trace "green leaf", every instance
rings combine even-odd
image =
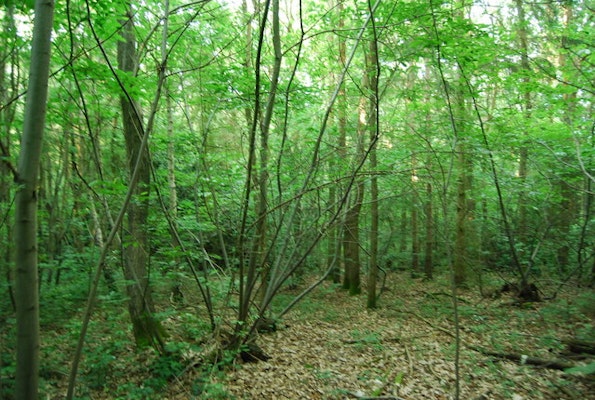
[[[566,373],[575,374],[583,374],[588,375],[595,374],[595,362],[591,362],[591,363],[587,365],[574,367],[566,369],[565,370]]]
[[[397,373],[394,380],[394,384],[398,386],[402,384],[404,379],[405,373],[401,371],[402,372]]]

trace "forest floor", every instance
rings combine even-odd
[[[378,309],[372,311],[365,309],[365,296],[351,296],[328,283],[305,300],[283,320],[276,332],[259,335],[257,343],[271,358],[267,362],[247,363],[236,362],[234,367],[212,376],[203,389],[196,389],[197,375],[191,372],[179,377],[169,388],[169,399],[188,399],[202,391],[204,398],[279,399],[453,399],[455,392],[455,335],[452,298],[448,292],[448,282],[422,282],[404,274],[392,276],[387,285],[391,289],[380,296]],[[548,368],[522,365],[478,352],[478,348],[493,352],[534,357],[543,360],[562,360],[563,340],[593,335],[595,313],[592,293],[584,295],[569,287],[560,292],[555,300],[517,306],[510,294],[494,299],[483,299],[476,290],[463,291],[457,296],[460,330],[459,378],[461,399],[583,399],[595,399],[595,381],[592,376],[571,374]],[[584,366],[593,360],[583,359],[571,363]],[[191,392],[193,382],[196,391]]]
[[[454,399],[456,391],[456,334],[453,303],[447,277],[430,282],[412,279],[405,273],[389,274],[376,310],[367,310],[365,295],[351,296],[335,285],[325,282],[287,314],[276,331],[258,335],[255,342],[271,358],[267,361],[246,364],[231,352],[214,367],[201,361],[209,344],[209,320],[200,316],[200,300],[187,288],[182,305],[172,303],[166,288],[155,292],[160,304],[170,304],[160,310],[168,336],[170,356],[158,357],[151,351],[135,352],[123,296],[101,296],[90,326],[77,383],[77,399],[157,399],[162,400],[211,399]],[[481,296],[477,287],[458,292],[459,340],[459,398],[465,400],[484,400],[595,399],[594,358],[570,359],[566,357],[564,341],[575,338],[595,340],[595,295],[592,290],[566,284],[558,293],[555,299],[518,306],[509,292],[488,299]],[[44,299],[41,384],[42,399],[64,398],[74,347],[80,331],[81,311],[65,312],[63,303],[68,290],[59,288],[57,295],[61,302]],[[499,358],[495,353],[550,361],[561,360],[584,368],[580,374],[543,367],[537,367]],[[0,396],[10,392],[10,359],[4,357],[4,366],[0,365]],[[298,289],[280,293],[273,308],[279,311],[299,293]],[[6,326],[0,337],[0,350],[14,339],[12,328]],[[496,293],[504,281],[494,276],[484,290]],[[546,295],[554,291],[537,283]],[[76,300],[78,309],[83,310],[84,301]]]

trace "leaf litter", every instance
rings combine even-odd
[[[257,399],[455,399],[455,348],[452,297],[443,291],[444,283],[421,282],[394,275],[393,290],[381,294],[378,310],[366,310],[364,296],[351,296],[330,284],[316,292],[294,311],[287,315],[276,332],[258,335],[257,344],[272,358],[266,362],[250,363],[236,363],[214,381],[225,388],[226,395],[219,398]],[[595,387],[592,377],[576,376],[545,368],[539,368],[490,357],[473,350],[474,346],[547,358],[557,358],[557,350],[543,344],[555,344],[574,335],[577,329],[594,321],[570,316],[565,320],[547,309],[547,303],[536,304],[527,309],[511,307],[507,299],[487,300],[470,290],[459,293],[460,335],[460,399],[505,399],[526,400],[549,399],[595,399]],[[193,378],[190,373],[172,386],[172,398],[188,398],[187,382]]]

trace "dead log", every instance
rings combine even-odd
[[[532,357],[526,355],[522,355],[510,353],[505,353],[495,352],[475,346],[469,346],[471,349],[487,356],[494,357],[499,359],[511,361],[523,365],[529,365],[558,370],[564,370],[570,368],[575,367],[574,363],[570,363],[563,360],[550,360]]]
[[[595,355],[595,342],[593,341],[574,339],[564,340],[563,342],[566,346],[566,350],[568,353],[581,354],[588,354]]]
[[[272,357],[265,353],[264,350],[254,343],[250,342],[243,346],[243,348],[240,352],[240,356],[243,361],[247,363],[253,363],[261,361],[266,362]]]

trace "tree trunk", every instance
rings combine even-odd
[[[570,249],[571,247],[569,239],[571,228],[578,214],[578,208],[579,200],[574,187],[574,182],[578,186],[579,179],[577,175],[571,172],[567,172],[562,174],[558,182],[558,186],[560,202],[558,208],[555,213],[556,226],[560,244],[556,251],[558,267],[561,272],[565,273],[569,267],[570,259]],[[576,112],[577,89],[571,88],[566,85],[569,91],[564,93],[563,97],[566,108],[564,109],[563,120],[567,126],[568,132],[574,131],[573,121],[576,121],[575,110]],[[567,30],[573,18],[573,10],[571,1],[562,4],[564,25]],[[565,52],[561,51],[558,57],[558,68],[564,72],[567,61]],[[568,156],[564,156],[565,162],[569,164],[572,162]],[[564,38],[560,46],[561,50],[565,47]],[[579,278],[582,269],[579,261]],[[563,80],[567,80],[563,72]]]
[[[415,278],[419,276],[419,261],[420,245],[418,223],[418,196],[415,190],[412,194],[411,213],[411,233],[410,231],[411,239],[411,277]]]
[[[239,331],[248,317],[254,291],[259,273],[261,278],[261,287],[259,293],[262,301],[266,296],[270,269],[267,258],[266,239],[267,229],[268,207],[267,201],[269,175],[268,170],[269,148],[269,134],[279,79],[282,56],[280,38],[279,0],[272,0],[272,24],[274,56],[274,61],[268,97],[263,116],[261,118],[261,104],[260,97],[261,89],[262,52],[264,41],[266,24],[270,2],[266,3],[260,24],[257,57],[254,68],[255,76],[255,96],[254,111],[251,119],[250,136],[250,145],[248,167],[243,204],[241,228],[240,250],[242,254],[247,232],[247,221],[251,200],[251,192],[254,178],[258,191],[256,206],[255,232],[252,238],[251,249],[247,271],[244,266],[244,262],[240,259],[240,301],[238,313],[238,323],[236,327]],[[258,127],[260,131],[259,162],[256,168],[256,140]]]
[[[260,155],[259,186],[259,196],[257,210],[258,219],[256,227],[257,229],[256,235],[258,249],[257,254],[261,254],[258,259],[258,263],[261,269],[261,286],[259,292],[260,301],[264,299],[269,284],[270,272],[270,263],[266,256],[267,250],[266,235],[267,237],[268,201],[268,188],[269,174],[268,169],[269,151],[269,142],[270,128],[274,110],[281,67],[282,55],[280,31],[280,7],[279,0],[272,0],[272,38],[274,53],[274,60],[268,97],[263,120],[260,127],[261,136]]]
[[[167,136],[167,164],[168,198],[168,205],[167,210],[172,227],[170,228],[171,234],[171,245],[174,250],[174,258],[177,265],[180,261],[180,256],[181,246],[176,233],[178,229],[177,221],[178,219],[178,198],[176,176],[175,137],[174,132],[174,111],[172,105],[172,95],[169,81],[165,81],[163,89],[166,102]],[[161,51],[161,60],[167,60],[168,48],[169,19],[164,17],[163,24],[164,24]],[[164,15],[168,15],[170,9],[169,0],[164,0]],[[179,290],[179,284],[175,283],[174,289]],[[168,72],[166,66],[164,66],[164,75]]]
[[[168,82],[165,82],[164,89],[164,93],[166,100],[167,124],[167,136],[168,140],[167,147],[167,173],[169,193],[168,210],[173,223],[175,224],[177,220],[178,199],[177,192],[177,187],[175,171],[176,162],[175,153],[174,125],[173,110],[171,102],[171,95]],[[179,244],[175,235],[172,235],[172,245],[175,249],[179,249]]]
[[[427,196],[425,206],[425,215],[426,219],[425,223],[426,231],[425,243],[424,262],[424,274],[426,279],[431,280],[433,277],[433,260],[434,238],[434,222],[433,218],[432,195],[432,182],[426,182],[426,194]]]
[[[456,188],[456,215],[455,242],[453,254],[453,259],[454,281],[457,286],[462,286],[466,280],[467,244],[467,198],[465,158],[465,146],[459,142],[456,149],[456,154],[458,166],[458,174]]]
[[[3,26],[3,39],[0,46],[0,102],[3,106],[0,112],[0,155],[0,206],[0,215],[7,215],[8,211],[6,207],[11,203],[13,180],[15,176],[14,166],[10,163],[11,157],[11,130],[14,117],[14,106],[8,106],[8,99],[17,93],[15,70],[19,68],[18,54],[12,43],[15,39],[16,29],[14,15],[14,3],[5,6]],[[16,310],[13,287],[11,265],[13,254],[13,227],[8,223],[4,223],[2,229],[3,236],[0,240],[1,253],[0,258],[2,267],[0,267],[1,279],[5,278],[8,297],[14,310]],[[12,66],[11,75],[7,76],[7,60]]]
[[[376,30],[373,14],[372,12],[371,24],[372,22],[373,39],[370,43],[368,57],[366,57],[371,92],[370,97],[370,111],[368,128],[370,132],[370,169],[372,173],[370,192],[370,254],[368,278],[367,308],[376,308],[376,299],[377,301],[376,289],[378,270],[378,231],[379,227],[378,188],[378,179],[376,172],[378,166],[376,146],[379,136],[379,99],[378,80],[380,73],[378,58]]]
[[[360,262],[359,223],[359,217],[364,194],[364,184],[360,178],[351,194],[351,205],[346,213],[344,224],[344,233],[343,242],[344,254],[345,272],[343,288],[349,290],[349,295],[356,295],[361,293]]]
[[[417,156],[415,153],[411,155],[411,166],[412,170],[411,179],[411,230],[410,234],[411,240],[411,258],[410,273],[412,278],[420,277],[420,268],[419,261],[420,249],[419,226],[418,208],[419,206],[419,195],[417,187],[419,179],[419,175],[417,173]]]
[[[344,82],[342,79],[339,83],[339,90],[337,98],[337,116],[338,122],[337,154],[339,162],[338,165],[342,166],[341,160],[345,160],[346,152],[347,117],[347,96]],[[339,223],[333,227],[334,244],[332,244],[333,248],[333,257],[336,263],[332,272],[333,282],[340,283],[341,279],[341,267],[345,268],[345,275],[347,275],[346,271],[345,260],[341,257],[343,248],[343,242],[342,238],[344,232]],[[337,61],[340,68],[344,68],[346,61],[346,44],[345,39],[342,35],[338,35],[338,57]],[[336,4],[338,16],[338,29],[343,29],[345,24],[343,15],[344,5],[342,0],[337,0]],[[333,205],[338,205],[340,198],[339,190],[333,185],[334,198],[331,200]]]
[[[398,251],[399,255],[404,254],[407,250],[408,224],[407,211],[404,206],[400,213],[399,222],[400,220],[399,227],[399,242]]]
[[[331,269],[329,276],[333,283],[340,283],[340,257],[341,245],[339,239],[340,235],[339,228],[339,224],[336,224],[329,229],[327,237],[327,248],[326,267]],[[335,185],[331,185],[329,189],[329,211],[334,214],[337,212],[337,203],[339,199],[337,193],[337,189]],[[330,166],[330,171],[334,170],[335,163],[331,159]]]
[[[531,94],[529,86],[530,82],[530,71],[528,42],[525,12],[523,6],[523,0],[515,0],[515,4],[518,20],[517,22],[518,26],[517,33],[519,41],[521,63],[520,67],[523,72],[521,91],[523,99],[523,116],[528,126],[530,121],[533,107]],[[527,240],[527,203],[525,186],[528,172],[528,156],[529,152],[526,143],[522,142],[520,146],[519,151],[519,156],[518,177],[520,181],[520,186],[518,210],[518,225],[517,232],[518,244],[526,244]],[[527,135],[527,128],[524,128],[522,133],[523,141]]]
[[[39,349],[40,345],[39,336],[38,258],[37,233],[37,187],[47,104],[50,55],[54,7],[53,0],[37,0],[35,4],[35,18],[32,43],[30,71],[23,130],[16,181],[17,185],[15,220],[17,335],[17,357],[15,393],[17,399],[38,400]]]
[[[350,206],[346,213],[344,225],[344,234],[345,278],[343,287],[349,290],[350,295],[356,295],[361,293],[360,262],[360,246],[359,223],[361,209],[365,192],[363,179],[356,176],[353,190],[350,196]],[[354,155],[356,160],[364,158],[364,140],[368,127],[368,112],[366,106],[367,101],[366,97],[362,95],[359,101],[358,109],[357,142],[357,153]],[[363,78],[362,87],[364,91],[369,90],[370,83],[366,72]]]
[[[139,104],[125,92],[121,97],[122,118],[129,172],[131,177],[135,168],[139,168],[138,181],[134,191],[134,200],[129,204],[127,219],[127,237],[123,238],[124,252],[124,276],[128,283],[126,288],[129,299],[128,307],[133,329],[136,344],[140,347],[152,346],[159,351],[164,351],[163,330],[160,324],[154,317],[154,307],[150,288],[147,268],[149,256],[148,252],[149,248],[147,225],[149,206],[150,172],[150,163],[148,151],[144,146],[144,151],[140,152],[142,139],[145,133],[142,123]],[[120,70],[134,74],[137,66],[136,43],[133,31],[132,13],[129,11],[128,19],[124,22],[121,34],[123,39],[118,44],[118,62]],[[135,185],[132,181],[128,185]]]

